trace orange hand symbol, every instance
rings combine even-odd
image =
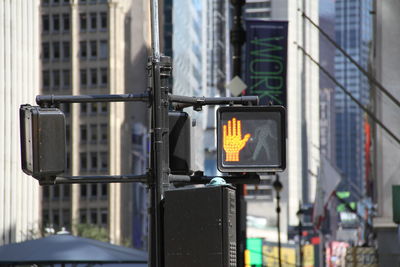
[[[239,153],[244,147],[249,139],[251,135],[247,133],[242,140],[241,125],[241,121],[235,118],[231,118],[233,119],[228,121],[228,126],[223,124],[223,147],[226,154],[226,161],[239,161]]]

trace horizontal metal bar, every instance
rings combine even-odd
[[[182,106],[184,107],[195,106],[214,105],[235,104],[241,104],[245,105],[251,103],[249,104],[258,105],[259,103],[259,97],[257,96],[251,96],[229,97],[192,97],[176,95],[169,95],[169,101],[175,103],[179,103],[186,104]]]
[[[93,183],[130,183],[134,182],[147,183],[150,177],[150,174],[144,174],[142,175],[99,175],[77,176],[59,176],[54,179],[56,180],[40,180],[40,185],[47,185],[66,184],[70,184]]]
[[[175,175],[169,175],[169,178],[170,182],[174,183],[193,184],[205,184],[209,183],[212,179],[218,177],[224,179],[227,183],[238,184],[259,184],[260,182],[260,177],[258,174],[254,173],[246,173],[246,174],[234,176],[203,176]]]
[[[140,94],[123,94],[101,95],[38,95],[36,98],[36,103],[41,106],[46,105],[52,105],[58,103],[77,103],[100,102],[125,102],[136,101],[149,102],[149,93],[142,93]]]

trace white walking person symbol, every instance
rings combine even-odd
[[[265,150],[267,157],[268,160],[272,159],[271,158],[271,153],[270,149],[271,149],[268,144],[268,138],[273,138],[276,142],[277,138],[277,126],[275,121],[269,120],[262,126],[258,127],[255,131],[255,138],[257,142],[257,144],[252,157],[253,160],[256,160],[262,150]]]

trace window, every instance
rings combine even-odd
[[[57,185],[53,186],[53,199],[59,199],[60,195],[60,185]]]
[[[53,70],[53,85],[55,88],[59,88],[60,86],[60,71],[58,70]]]
[[[54,42],[52,43],[53,49],[53,59],[57,59],[56,60],[60,59],[60,42]]]
[[[90,127],[91,137],[90,141],[93,143],[95,143],[97,140],[97,125],[95,124],[91,124]]]
[[[90,70],[91,80],[91,84],[92,86],[96,86],[97,84],[97,69],[92,69]]]
[[[100,71],[100,77],[101,75],[100,83],[101,85],[106,86],[108,82],[108,73],[106,68],[101,68]]]
[[[97,42],[95,41],[90,41],[90,55],[92,58],[96,58],[97,56]]]
[[[100,140],[102,143],[106,143],[108,138],[108,129],[107,124],[101,124],[100,127]]]
[[[63,0],[64,5],[65,4],[69,4],[70,0]]]
[[[100,210],[101,224],[103,225],[107,225],[108,212],[107,209],[104,208]]]
[[[49,186],[43,186],[43,198],[47,200],[48,198],[49,200],[50,191]]]
[[[70,85],[70,70],[66,69],[67,70],[63,70],[63,86],[64,88],[68,88]]]
[[[63,197],[64,199],[68,199],[70,198],[70,194],[71,190],[70,191],[71,186],[69,185],[63,185]]]
[[[44,42],[43,44],[42,42],[42,58],[45,60],[49,60],[50,56],[50,46],[48,42]]]
[[[45,88],[48,88],[50,85],[50,75],[49,71],[46,70],[42,72],[42,84],[44,85],[41,85]]]
[[[91,152],[91,169],[96,170],[97,168],[97,153],[95,152]]]
[[[91,184],[91,196],[92,198],[96,198],[97,196],[97,184]]]
[[[80,209],[79,213],[80,223],[87,223],[87,218],[86,209]]]
[[[97,28],[97,14],[95,13],[90,13],[90,17],[91,29],[94,30]]]
[[[63,219],[62,225],[66,227],[70,226],[71,222],[71,217],[70,213],[71,214],[69,209],[63,209],[62,214],[62,218],[63,216],[62,221]]]
[[[108,185],[104,183],[102,184],[101,185],[101,196],[103,197],[107,197],[108,193]]]
[[[81,31],[85,31],[87,28],[87,18],[86,13],[81,13],[80,16],[80,29]]]
[[[66,143],[69,144],[70,140],[70,125],[66,125]]]
[[[48,32],[50,30],[49,15],[42,15],[42,28],[43,32]]]
[[[60,29],[60,15],[58,14],[54,14],[53,16],[52,14],[53,26],[53,31],[58,32]]]
[[[53,209],[53,224],[56,226],[58,226],[60,222],[59,210],[57,209]]]
[[[100,167],[102,170],[106,170],[108,167],[108,153],[106,152],[101,152],[100,155]]]
[[[66,33],[67,32],[70,30],[70,17],[68,13],[66,13],[62,15],[63,19],[63,29]]]
[[[86,86],[87,84],[87,73],[86,69],[81,69],[80,72],[80,85],[82,86]]]
[[[53,4],[57,5],[57,3],[58,5],[60,1],[58,0],[53,0]]]
[[[108,56],[108,44],[106,40],[101,40],[100,43],[100,48],[99,46],[100,52],[99,50],[100,54],[99,57],[102,59],[106,59]]]
[[[108,109],[108,104],[104,102],[102,102],[101,105],[101,112],[103,113],[107,113]]]
[[[64,43],[63,41],[63,58],[65,59],[69,59],[70,57],[70,45],[69,41],[65,41]]]
[[[87,103],[82,103],[80,106],[81,113],[83,114],[87,113]]]
[[[49,0],[42,0],[42,5],[49,5]]]
[[[97,113],[97,104],[96,103],[92,103],[91,106],[91,113]]]
[[[97,210],[95,209],[90,209],[90,223],[95,224],[97,224]]]
[[[87,185],[85,184],[81,184],[80,187],[80,196],[82,197],[86,197],[87,195]]]
[[[101,12],[100,15],[100,28],[103,30],[107,29],[107,13],[105,12]]]
[[[80,140],[83,144],[84,143],[87,141],[87,126],[85,125],[81,125],[80,128]]]
[[[85,170],[87,169],[87,156],[85,152],[81,152],[80,155],[80,169],[84,171]]]
[[[82,58],[86,58],[87,56],[87,42],[85,41],[81,41],[80,44],[80,57]]]

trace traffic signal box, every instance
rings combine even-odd
[[[52,179],[57,175],[65,172],[65,148],[66,144],[65,129],[65,117],[62,111],[56,108],[41,108],[37,106],[23,105],[20,108],[21,155],[21,162],[23,171],[27,174],[32,176],[40,181]]]
[[[217,112],[218,168],[221,172],[270,172],[281,171],[285,169],[286,147],[286,131],[285,108],[281,106],[250,106],[246,107],[220,107]]]

